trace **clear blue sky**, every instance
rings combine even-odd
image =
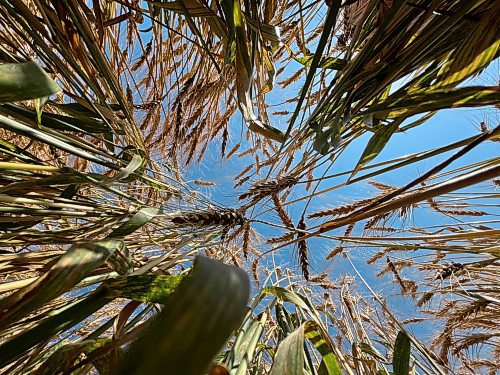
[[[443,146],[479,133],[481,120],[485,122],[491,127],[498,125],[500,118],[499,111],[493,107],[479,109],[461,109],[441,111],[423,125],[402,133],[395,134],[383,151],[372,163],[393,159],[400,156]],[[188,180],[201,179],[216,182],[216,187],[195,187],[204,191],[216,201],[228,206],[237,206],[237,197],[248,184],[235,190],[233,177],[254,160],[250,157],[238,157],[249,145],[243,140],[239,152],[228,160],[222,161],[220,157],[220,142],[216,142],[208,148],[205,158],[201,164],[189,167],[186,174]],[[376,273],[385,266],[385,257],[378,264],[367,265],[366,260],[378,250],[365,248],[349,252],[355,263],[375,290],[386,296],[394,296],[388,300],[402,319],[415,315],[411,304],[405,304],[399,296],[399,289],[391,281],[393,276],[388,272],[385,277],[376,278]],[[344,274],[354,275],[351,266],[339,256],[330,261],[325,261],[325,257],[337,243],[321,239],[313,239],[309,241],[312,274],[328,272],[332,280]],[[377,194],[377,190],[366,183],[358,183],[315,198],[309,212],[315,211],[369,197]],[[454,151],[409,166],[376,178],[376,180],[391,185],[400,186],[415,178],[452,154]],[[453,163],[446,171],[478,161],[500,156],[499,143],[488,142],[481,145],[461,159]],[[336,163],[331,173],[346,171],[353,168],[361,155],[370,135],[368,134],[355,141]],[[418,226],[441,224],[450,220],[427,210],[417,210],[411,219]],[[499,76],[499,62],[495,61],[479,78],[473,80],[468,84],[497,84]],[[291,267],[298,272],[295,247],[291,246],[280,250],[276,257],[285,267]],[[240,141],[242,125],[241,116],[237,115],[231,121],[231,138],[227,148],[229,150]],[[291,87],[270,95],[271,103],[281,102],[297,94],[301,81]],[[299,219],[303,207],[302,203],[286,207],[296,224]],[[278,234],[273,228],[256,225],[255,227],[264,238]],[[346,180],[347,176],[322,183],[321,189]],[[394,257],[414,257],[426,252],[404,252]],[[306,195],[305,191],[300,187],[295,190],[289,199]],[[423,325],[415,330],[426,335],[433,333]],[[500,215],[500,208],[490,206],[487,211],[495,215]],[[286,124],[279,122],[279,118],[273,118],[277,121],[271,125],[286,129]],[[274,213],[261,218],[279,222]],[[293,110],[292,106],[271,108],[275,110]],[[368,296],[368,292],[358,283],[359,291]],[[319,177],[324,169],[319,167],[314,176]],[[402,276],[411,276],[406,273],[411,269],[402,271]],[[481,203],[496,203],[491,201],[477,201]],[[262,171],[260,178],[264,177],[266,171]],[[269,245],[263,245],[263,250],[267,250]],[[395,222],[393,226],[398,227],[399,223]],[[311,220],[310,224],[318,223]],[[273,207],[268,203],[267,208]]]

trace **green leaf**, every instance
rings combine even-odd
[[[7,64],[0,64],[0,103],[13,102],[17,101],[34,99],[52,95],[61,91],[61,89],[50,77],[46,72],[33,62],[25,62],[27,63]]]
[[[228,360],[224,362],[230,370],[231,374],[240,375],[247,374],[248,368],[254,357],[256,347],[264,329],[264,326],[268,317],[267,313],[263,313],[261,317],[247,322],[241,329],[239,334],[234,344],[231,349]]]
[[[400,331],[397,336],[394,347],[393,364],[393,371],[394,375],[409,375],[409,367],[411,346],[411,342],[409,336],[404,331]]]
[[[235,48],[236,88],[239,108],[251,131],[258,133],[267,138],[280,142],[284,142],[284,134],[278,129],[261,121],[254,112],[253,105],[250,95],[252,75],[253,75],[253,65],[249,53],[245,27],[245,23],[243,14],[239,0],[222,0],[221,6],[228,24],[229,34],[229,45],[234,42]],[[230,52],[232,47],[227,47],[226,52]]]
[[[387,144],[389,140],[393,134],[398,128],[402,121],[393,121],[391,124],[380,127],[370,139],[359,160],[350,177],[351,178],[362,168],[379,154]]]
[[[67,330],[88,318],[97,311],[116,298],[128,298],[144,302],[159,303],[164,303],[166,299],[179,285],[187,276],[141,275],[123,277],[106,282],[94,292],[83,298],[52,312],[47,318],[38,322],[33,326],[22,331],[17,335],[4,342],[0,346],[0,367],[4,366],[18,358],[34,346],[51,339],[56,335]]]
[[[187,276],[183,275],[171,275],[167,276],[163,275],[156,275],[148,274],[146,275],[136,275],[124,277],[109,281],[105,286],[109,291],[109,296],[112,298],[126,298],[142,302],[159,303],[165,303],[167,299]]]
[[[359,349],[364,353],[366,353],[372,356],[381,361],[385,362],[386,360],[380,352],[369,343],[365,342],[360,342],[358,345]]]
[[[322,364],[319,370],[321,374],[332,374],[336,375],[342,373],[336,357],[334,353],[334,345],[326,332],[326,328],[322,327],[322,322],[315,309],[311,301],[302,295],[290,290],[281,287],[272,286],[263,288],[261,298],[270,294],[276,296],[282,301],[292,303],[297,307],[301,309],[313,319],[307,322],[304,331],[304,337],[311,341],[322,356]],[[283,318],[278,317],[278,323],[281,321],[280,325],[284,325],[288,328],[289,324],[284,320],[287,320],[286,315],[289,312],[283,308]],[[286,327],[283,332],[289,331]]]
[[[79,184],[87,181],[84,178],[78,175],[72,174],[70,170],[68,170],[69,173],[56,174],[46,177],[25,181],[15,182],[1,187],[0,192],[1,194],[9,193],[13,195],[15,193],[28,193],[32,191],[44,190],[40,188],[46,188],[49,190],[59,187],[70,186],[73,184]]]
[[[331,150],[337,148],[340,142],[341,136],[341,126],[337,123],[332,123],[326,124],[320,128],[317,122],[313,122],[309,124],[313,132],[315,132],[315,138],[313,144],[313,149],[318,152],[322,155],[326,155]]]
[[[314,311],[314,307],[311,302],[305,297],[293,291],[280,287],[271,286],[263,288],[262,294],[265,295],[272,294],[284,301],[292,303],[301,308],[312,313]]]
[[[322,356],[322,362],[320,367],[318,371],[320,374],[337,375],[342,375],[342,371],[333,352],[331,347],[329,345],[329,339],[328,341],[322,336],[321,331],[317,324],[311,321],[307,321],[305,328],[305,337],[311,341],[315,347],[319,352]]]
[[[33,374],[36,375],[49,375],[62,373],[66,370],[72,367],[82,353],[88,356],[90,354],[94,351],[102,347],[110,342],[112,338],[101,338],[94,340],[85,340],[78,342],[66,344],[55,351]]]
[[[368,108],[363,114],[373,113],[375,119],[382,119],[406,117],[425,112],[433,111],[450,108],[472,107],[479,106],[493,105],[498,103],[500,99],[500,87],[474,86],[466,87],[446,89],[431,89],[414,92],[399,98],[395,98],[390,96],[385,100]]]
[[[94,134],[99,133],[105,133],[110,132],[111,129],[100,119],[86,115],[86,116],[81,115],[80,117],[69,116],[53,113],[44,112],[40,114],[40,124],[44,126],[52,129],[77,132],[85,132]],[[36,111],[30,110],[20,106],[12,104],[3,104],[0,108],[2,111],[17,117],[18,116],[22,116],[33,121],[38,121]]]
[[[0,128],[7,129],[16,133],[24,135],[32,139],[38,140],[42,142],[73,154],[80,157],[109,167],[115,169],[117,169],[115,165],[99,157],[92,153],[88,152],[82,147],[75,147],[75,141],[71,144],[65,141],[60,138],[46,132],[36,129],[25,124],[14,120],[0,114]]]
[[[37,125],[40,126],[41,124],[41,120],[43,112],[43,110],[49,98],[48,96],[44,96],[33,100],[34,108],[35,106]]]
[[[213,358],[223,345],[233,330],[237,328],[246,312],[246,305],[249,295],[249,278],[241,269],[202,257],[196,257],[191,275],[170,298],[165,308],[152,324],[145,336],[133,344],[125,362],[121,368],[121,374],[148,374],[163,373],[166,369],[173,374],[200,374],[207,370]]]
[[[120,237],[124,237],[134,232],[140,228],[154,218],[157,213],[158,215],[159,209],[154,207],[144,207],[132,216],[129,220],[125,222],[117,228],[112,231],[108,238]]]
[[[322,56],[318,64],[319,69],[320,68],[338,70],[340,70],[346,66],[347,61],[341,58],[337,58],[325,56]],[[302,57],[293,57],[296,61],[305,66],[309,67],[311,66],[314,55],[307,55]]]
[[[287,336],[279,345],[275,356],[273,365],[271,369],[271,375],[304,375],[304,335],[306,322],[297,329]]]
[[[122,241],[114,240],[103,240],[73,245],[46,274],[40,277],[32,283],[10,295],[0,300],[0,310],[2,317],[0,327],[4,327],[13,321],[24,317],[44,304],[72,289],[75,285],[99,266],[114,252],[124,245]]]
[[[460,45],[450,53],[449,60],[442,66],[438,77],[440,81],[437,85],[442,86],[455,85],[483,69],[491,63],[498,56],[500,45],[500,41],[498,31],[498,27],[491,27],[498,24],[497,20],[500,9],[500,4],[497,2],[492,4],[492,9],[481,16],[479,21],[465,37],[460,39]]]
[[[217,15],[209,8],[202,3],[195,0],[170,1],[166,2],[154,1],[148,0],[147,2],[152,5],[156,7],[166,9],[183,15],[186,9],[191,17],[201,17],[205,18],[212,17],[217,17]]]

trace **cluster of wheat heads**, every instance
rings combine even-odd
[[[0,0],[0,294],[0,366],[3,373],[155,373],[169,369],[170,373],[374,374],[495,373],[499,369],[498,217],[499,155],[469,157],[479,148],[498,142],[498,86],[481,73],[498,59],[500,7],[496,1],[267,1],[78,1]],[[475,135],[451,140],[438,147],[384,160],[373,160],[396,136],[423,126],[432,138],[428,122],[443,109],[477,107],[487,114]],[[234,175],[236,208],[222,207],[183,181],[180,170],[202,160],[209,151],[217,151],[220,162],[238,156],[242,170]],[[382,183],[385,176],[415,166],[428,168],[398,186]],[[369,139],[364,151],[351,157],[351,169],[338,172],[337,161],[362,139]],[[238,269],[192,257],[201,254],[245,269],[254,281],[248,309],[248,280]],[[354,200],[349,191],[375,189],[373,196]],[[209,189],[214,183],[200,179],[193,184]],[[418,215],[433,218],[421,223],[411,219]]]

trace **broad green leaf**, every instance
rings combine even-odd
[[[369,343],[365,342],[360,342],[358,345],[359,349],[363,352],[368,354],[380,360],[385,362],[386,360],[382,354],[375,348]]]
[[[275,318],[280,331],[278,338],[280,340],[287,336],[291,332],[292,332],[295,327],[293,326],[293,322],[291,321],[290,314],[287,310],[283,305],[283,303],[276,303],[275,308]]]
[[[127,276],[106,282],[95,291],[82,299],[77,300],[51,313],[46,319],[40,321],[33,326],[21,332],[0,345],[0,367],[14,361],[34,346],[51,339],[54,336],[71,328],[90,316],[116,298],[128,298],[144,302],[159,303],[165,303],[167,298],[180,284],[187,276],[140,275]]]
[[[492,9],[481,16],[479,21],[465,37],[460,40],[461,44],[450,53],[449,60],[444,64],[439,73],[437,86],[440,87],[451,85],[456,85],[484,68],[497,57],[499,52],[500,42],[498,31],[498,15],[500,11],[500,3],[495,1],[492,5]]]
[[[269,294],[274,295],[284,301],[290,302],[303,309],[310,312],[315,310],[312,303],[305,297],[293,291],[280,287],[271,286],[263,288],[262,293],[264,296]]]
[[[399,98],[393,98],[390,96],[385,100],[375,105],[369,107],[363,114],[373,113],[375,119],[384,119],[406,117],[425,112],[434,111],[449,108],[454,108],[484,106],[497,104],[500,99],[500,86],[491,87],[483,86],[466,87],[446,89],[420,90]]]
[[[281,342],[278,347],[271,370],[271,375],[304,375],[304,335],[306,322],[297,329],[290,334],[283,340]]]
[[[304,336],[312,342],[323,357],[323,363],[319,370],[324,371],[328,374],[341,374],[340,366],[337,361],[337,357],[333,352],[334,347],[327,333],[322,321],[310,300],[294,291],[279,287],[273,286],[263,288],[261,298],[270,294],[277,297],[282,301],[292,303],[300,308],[310,316],[312,320],[307,322],[304,332],[307,334]],[[287,313],[286,308],[283,312]]]
[[[316,349],[318,350],[322,357],[322,361],[320,367],[318,371],[320,375],[324,374],[333,375],[341,375],[342,371],[333,352],[331,346],[330,348],[331,343],[324,338],[321,333],[321,329],[317,325],[317,324],[311,321],[307,321],[305,328],[305,336],[308,340],[312,342]]]
[[[359,160],[350,177],[351,178],[362,168],[368,163],[376,157],[383,149],[386,145],[393,134],[398,128],[402,121],[394,121],[388,125],[382,126],[374,133],[370,139]]]
[[[126,123],[123,119],[122,110],[124,109],[118,104],[113,104],[107,103],[105,106],[97,102],[91,103],[79,100],[77,103],[57,103],[52,100],[49,104],[50,106],[58,109],[58,111],[62,112],[69,117],[77,119],[82,122],[79,126],[98,126],[99,123],[109,131],[111,131],[110,124],[108,123],[115,123],[120,126],[113,127],[112,132],[117,135],[125,134],[123,128],[126,127]],[[93,129],[91,132],[96,132],[97,129]],[[102,129],[106,135],[106,130]]]
[[[8,64],[0,64],[0,103],[14,102],[24,100],[34,99],[49,96],[58,93],[61,89],[50,77],[46,72],[33,62],[24,62],[26,63]]]
[[[321,128],[315,123],[311,123],[311,127],[315,134],[315,138],[313,144],[313,149],[318,152],[322,155],[326,155],[329,151],[338,147],[341,137],[341,126],[337,123],[332,123],[326,124]]]
[[[144,225],[154,218],[156,214],[160,211],[158,208],[152,207],[143,207],[128,220],[115,229],[109,234],[108,238],[124,237],[134,232],[139,229]]]
[[[79,282],[99,266],[114,252],[124,245],[120,240],[102,240],[73,245],[48,272],[29,285],[0,300],[0,311],[2,315],[2,319],[0,326],[4,327],[8,324],[17,319],[24,317],[39,307],[70,290]]]
[[[267,313],[263,313],[260,319],[255,319],[247,322],[241,330],[233,346],[229,355],[229,359],[225,362],[231,374],[242,375],[247,374],[248,368],[254,357],[254,353],[268,317]]]
[[[149,374],[162,373],[166,369],[173,374],[201,374],[208,369],[212,359],[221,348],[233,330],[237,328],[246,312],[246,305],[249,295],[249,278],[241,269],[202,257],[197,257],[190,276],[169,299],[165,308],[151,325],[145,336],[132,345],[120,373],[125,374]]]
[[[55,174],[51,176],[41,178],[37,178],[30,181],[24,181],[16,182],[0,187],[0,194],[8,193],[12,195],[16,193],[26,193],[37,190],[40,190],[40,187],[45,187],[49,190],[74,184],[78,184],[86,182],[84,178],[78,175],[71,173],[62,173],[60,174]],[[26,164],[35,167],[37,166],[34,164]],[[57,168],[55,168],[57,172]]]
[[[168,276],[147,274],[148,275],[138,275],[128,276],[109,281],[105,285],[111,298],[126,298],[138,301],[153,303],[165,303],[167,299],[187,276],[183,275],[172,275]]]
[[[397,336],[394,347],[393,362],[393,371],[394,375],[409,375],[409,367],[411,347],[411,342],[409,337],[404,331],[400,331]]]

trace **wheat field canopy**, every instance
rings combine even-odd
[[[500,368],[500,207],[500,59],[500,2],[493,0],[289,0],[0,0],[0,373],[5,374],[405,374],[497,374]]]

